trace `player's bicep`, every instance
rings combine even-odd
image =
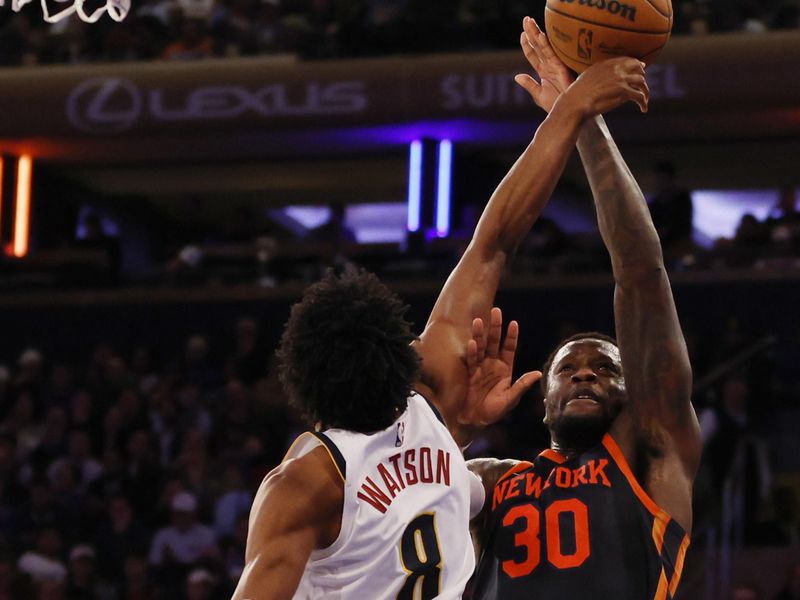
[[[308,485],[325,479],[314,471],[314,457],[309,455],[302,461],[291,461],[282,465],[265,480],[254,502],[250,519],[244,571],[233,597],[237,600],[256,598],[267,600],[290,600],[296,591],[310,556],[327,534],[328,522],[340,507],[340,493],[329,484]]]

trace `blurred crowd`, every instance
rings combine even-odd
[[[0,367],[0,599],[41,599],[202,600],[230,597],[243,567],[249,510],[255,490],[268,470],[277,464],[299,425],[291,412],[269,363],[270,354],[260,345],[258,322],[243,317],[236,325],[230,348],[213,352],[208,338],[197,334],[186,341],[184,351],[175,356],[159,356],[151,349],[139,348],[124,356],[105,344],[86,357],[45,357],[37,348],[24,351],[13,368]]]
[[[44,22],[37,6],[30,4],[17,13],[7,9],[0,11],[0,64],[13,65],[158,60],[181,60],[271,54],[294,54],[308,59],[360,56],[516,48],[521,18],[527,14],[543,20],[544,4],[509,0],[482,3],[475,0],[338,0],[133,0],[128,17],[120,24],[106,17],[89,26],[73,16],[53,25]],[[800,25],[797,0],[675,0],[675,34],[701,35],[716,32],[743,31],[757,33],[775,29],[797,29]]]
[[[122,349],[121,345],[100,344],[87,354],[49,355],[32,346],[0,368],[0,599],[205,600],[229,597],[243,567],[250,504],[262,477],[278,462],[303,425],[288,404],[276,375],[271,346],[264,342],[263,323],[243,316],[222,340],[198,332],[167,352],[168,343]],[[800,458],[798,388],[776,378],[776,358],[770,343],[740,361],[764,335],[732,317],[712,343],[687,328],[687,340],[699,388],[695,398],[706,448],[704,463],[697,485],[698,506],[694,540],[699,547],[722,525],[725,503],[740,507],[732,519],[738,543],[800,548]],[[470,456],[532,457],[548,443],[539,401],[530,398],[506,421],[486,431],[469,449]],[[573,334],[575,325],[563,322],[557,336]],[[721,376],[708,383],[703,376],[722,365]],[[158,334],[161,341],[176,335],[167,324]]]

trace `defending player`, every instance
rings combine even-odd
[[[398,312],[399,302],[374,281],[328,279],[310,289],[293,311],[281,344],[284,384],[326,435],[306,435],[291,449],[286,461],[266,478],[258,493],[251,514],[245,570],[234,595],[234,599],[345,598],[459,598],[474,563],[469,536],[469,476],[457,449],[471,440],[477,429],[503,416],[539,375],[530,372],[511,385],[511,362],[516,341],[516,325],[511,323],[504,352],[499,350],[501,327],[499,311],[492,312],[488,335],[490,352],[482,365],[490,384],[477,394],[470,391],[464,355],[474,316],[487,318],[505,264],[546,203],[576,141],[580,125],[589,118],[632,100],[645,110],[649,98],[640,62],[631,59],[619,59],[591,68],[564,94],[488,203],[470,245],[446,283],[422,335],[415,342]],[[438,410],[457,444],[445,437],[432,416]]]
[[[623,161],[600,116],[584,125],[577,144],[593,191],[601,235],[610,254],[616,286],[614,305],[618,343],[602,334],[585,333],[560,342],[544,367],[545,422],[551,433],[552,445],[531,463],[521,462],[512,467],[494,460],[476,461],[472,466],[483,475],[488,491],[483,522],[483,551],[475,583],[474,600],[528,600],[533,597],[605,600],[662,600],[675,597],[692,524],[691,495],[701,451],[698,423],[690,401],[692,372],[664,265],[659,241],[641,191]],[[571,75],[550,48],[546,37],[531,20],[526,20],[522,44],[527,58],[543,80],[540,85],[529,78],[518,79],[542,108],[549,110],[560,93],[569,93]],[[471,364],[481,364],[472,343]]]

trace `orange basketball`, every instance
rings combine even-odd
[[[656,57],[668,41],[672,27],[673,15],[671,0],[547,0],[545,14],[546,31],[550,42],[556,53],[570,68],[579,73],[595,62],[618,56],[632,56],[648,64]]]

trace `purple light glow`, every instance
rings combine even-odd
[[[423,150],[421,141],[415,140],[410,144],[409,159],[408,206],[407,227],[408,231],[415,232],[419,230],[420,224],[421,202],[422,166],[422,154]]]
[[[448,138],[439,142],[438,159],[438,177],[436,209],[436,231],[438,237],[445,237],[449,234],[450,224],[451,200],[452,164],[452,142]]]

